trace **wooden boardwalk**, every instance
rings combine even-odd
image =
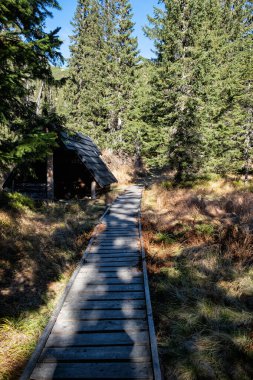
[[[93,240],[89,247],[89,251],[72,280],[68,290],[56,316],[51,322],[21,378],[22,380],[79,379],[151,379],[159,380],[161,378],[150,302],[144,251],[142,245],[139,220],[139,213],[141,197],[141,189],[134,185],[122,194],[113,204],[99,226],[100,231]]]

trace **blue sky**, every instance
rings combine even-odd
[[[133,8],[135,27],[135,34],[138,38],[139,45],[139,49],[142,56],[149,58],[153,57],[155,55],[151,51],[153,47],[152,41],[145,37],[143,33],[142,28],[147,22],[147,14],[152,15],[153,11],[153,7],[157,5],[158,0],[131,0]],[[47,20],[47,28],[51,30],[57,27],[61,27],[61,31],[59,33],[60,38],[63,40],[63,44],[61,50],[62,53],[65,58],[69,58],[69,38],[68,36],[72,34],[72,27],[70,23],[73,18],[75,12],[77,1],[75,0],[59,0],[59,3],[62,8],[62,11],[53,11],[54,18]]]

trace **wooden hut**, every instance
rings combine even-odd
[[[43,161],[35,161],[28,167],[25,163],[15,168],[6,179],[3,188],[10,191],[17,191],[28,195],[36,199],[69,199],[75,197],[81,198],[85,196],[90,196],[95,197],[96,191],[100,191],[107,188],[113,183],[117,182],[117,180],[100,157],[101,153],[99,149],[89,137],[79,133],[72,135],[61,131],[58,135],[58,147]]]

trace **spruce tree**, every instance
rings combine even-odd
[[[157,73],[153,82],[153,98],[157,97],[152,108],[152,113],[156,116],[154,122],[163,127],[164,133],[167,133],[168,160],[177,171],[177,181],[190,179],[195,176],[203,165],[205,155],[202,120],[203,101],[202,97],[203,85],[203,72],[205,68],[203,62],[204,51],[199,46],[199,41],[205,18],[204,6],[202,1],[189,0],[185,1],[179,0],[174,1],[164,0],[164,10],[156,9],[155,17],[149,19],[153,24],[153,29],[147,29],[147,33],[154,38],[157,51]]]
[[[250,52],[252,23],[252,3],[243,1],[195,1],[191,0],[180,1],[163,0],[164,10],[156,9],[155,16],[150,19],[153,23],[153,28],[146,31],[154,39],[157,52],[157,71],[153,81],[153,106],[150,111],[154,114],[152,122],[163,126],[163,130],[167,133],[168,161],[177,171],[177,180],[190,179],[206,171],[217,171],[221,172],[238,171],[242,166],[243,157],[245,162],[244,166],[249,168],[249,157],[252,144],[252,138],[249,129],[251,110],[250,62]]]
[[[252,27],[252,3],[243,1],[227,1],[224,6],[220,1],[220,45],[217,62],[219,70],[213,77],[213,81],[212,92],[216,91],[215,108],[213,103],[213,107],[216,111],[213,124],[212,133],[213,140],[211,145],[214,147],[212,160],[215,170],[223,174],[227,172],[238,172],[243,168],[247,173],[249,170],[252,152],[252,137],[250,125],[252,121],[252,97],[253,97],[251,84],[252,72],[252,39],[251,35]]]
[[[134,95],[134,88],[137,74],[138,54],[137,46],[138,48],[137,38],[133,37],[134,25],[132,18],[132,9],[129,0],[123,0],[119,1],[111,0],[106,0],[104,9],[106,30],[106,42],[107,70],[108,85],[107,90],[108,122],[108,130],[113,133],[121,130],[126,126],[126,122],[131,100]]]
[[[122,142],[122,130],[126,127],[129,108],[134,91],[134,85],[136,77],[136,69],[138,61],[137,39],[132,37],[133,29],[131,6],[128,0],[121,1],[109,0],[100,1],[96,0],[82,1],[78,3],[74,24],[74,35],[72,39],[72,56],[70,62],[70,78],[66,93],[69,100],[69,128],[74,129],[81,129],[99,142],[103,146],[118,147]]]
[[[76,11],[73,23],[74,29],[74,35],[72,36],[71,55],[69,71],[69,81],[66,87],[66,98],[69,102],[68,117],[68,124],[71,129],[81,130],[99,141],[105,127],[106,111],[104,103],[104,93],[105,89],[104,76],[105,65],[104,60],[104,52],[103,27],[100,2],[96,0],[79,0]]]

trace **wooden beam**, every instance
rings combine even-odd
[[[92,181],[91,184],[91,197],[92,199],[96,199],[96,181]]]
[[[54,167],[53,158],[53,153],[49,155],[47,159],[47,198],[51,200],[55,199],[54,198],[54,176],[53,165]]]

